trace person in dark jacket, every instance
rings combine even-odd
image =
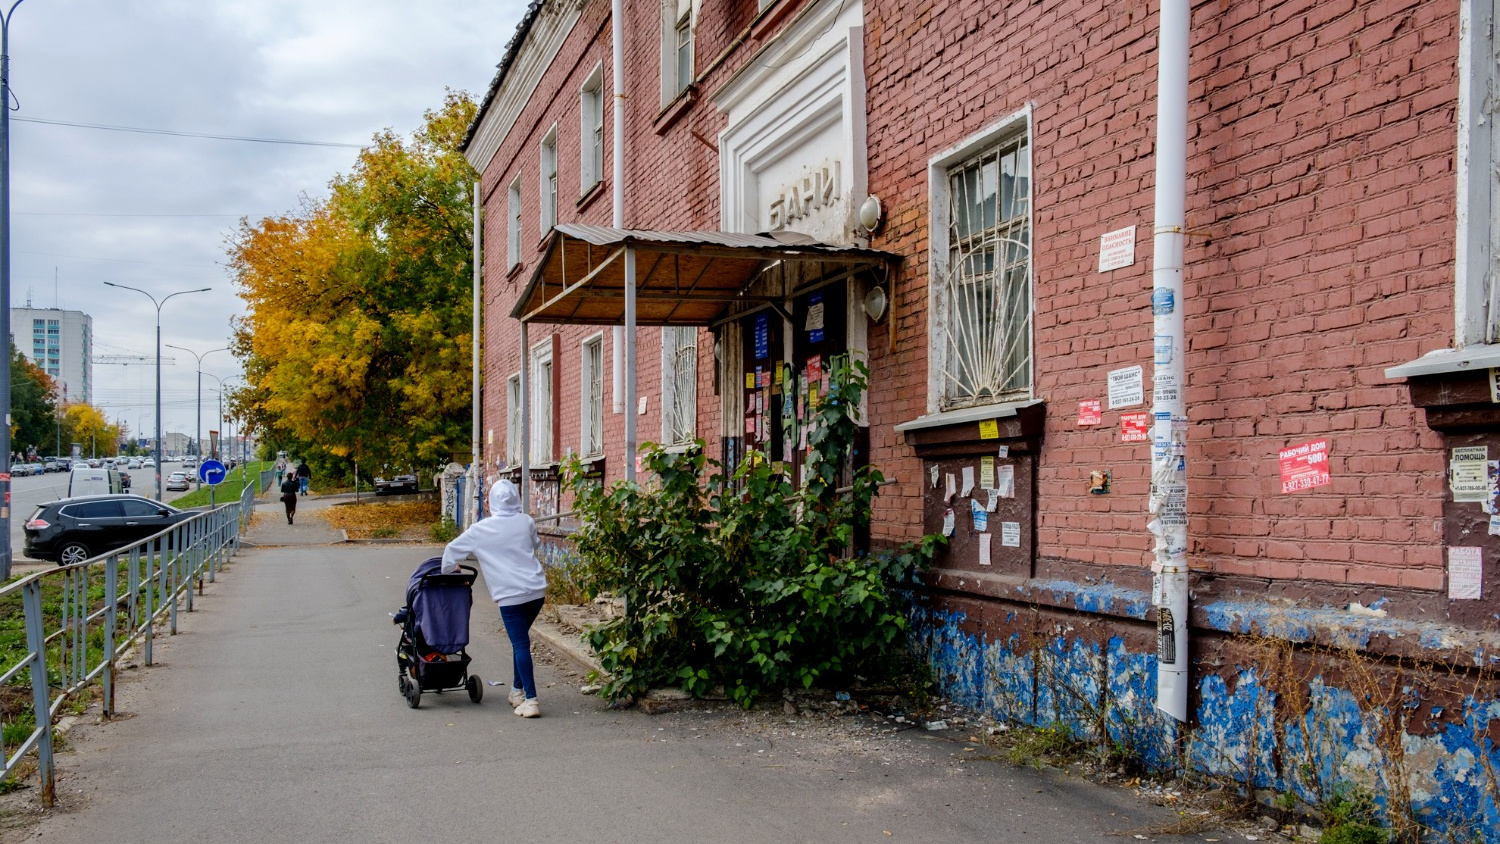
[[[305,461],[303,459],[296,468],[295,475],[299,483],[299,493],[304,496],[307,495],[308,491],[311,474],[310,470]]]
[[[281,494],[280,498],[284,505],[288,524],[293,524],[297,504],[299,485],[298,478],[294,475],[288,475],[280,488]]]

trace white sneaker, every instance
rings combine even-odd
[[[508,695],[509,704],[514,708],[522,704],[525,699],[523,689],[512,688]]]
[[[541,714],[538,701],[535,698],[525,699],[525,700],[514,709],[514,714],[521,717],[530,718],[539,717]]]

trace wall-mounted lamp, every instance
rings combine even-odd
[[[876,231],[883,221],[883,211],[880,200],[875,195],[870,195],[861,205],[857,212],[857,221],[861,229],[868,234]]]
[[[878,285],[870,289],[864,299],[863,308],[871,321],[878,322],[885,313],[888,305],[888,300],[884,289]]]

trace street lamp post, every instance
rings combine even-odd
[[[188,348],[171,344],[165,344],[166,347],[188,352],[194,356],[197,364],[197,405],[195,431],[196,453],[201,462],[202,456],[201,421],[202,379],[203,373],[201,365],[202,359],[208,355],[218,351],[229,351],[229,347],[223,347],[206,351],[200,354]],[[201,480],[198,480],[196,486],[201,487]]]
[[[161,465],[163,460],[162,447],[161,414],[161,309],[166,302],[175,296],[210,291],[211,287],[173,292],[165,296],[159,301],[151,293],[137,288],[105,281],[105,285],[141,293],[151,300],[156,310],[156,354],[155,425],[154,458],[155,496],[158,500],[162,498],[162,486]]]
[[[10,241],[9,105],[11,100],[9,83],[8,27],[14,12],[23,0],[16,0],[0,19],[0,99],[0,149],[0,341],[7,343],[11,334],[10,315],[11,250]],[[11,414],[11,386],[8,347],[4,364],[0,369],[0,400],[3,404],[3,418],[7,424],[0,424],[0,538],[0,580],[10,580],[12,564],[12,552],[10,540],[11,506],[10,456],[12,447],[9,421]]]

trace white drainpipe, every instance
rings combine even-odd
[[[464,525],[473,524],[481,513],[482,489],[481,431],[482,425],[482,343],[481,339],[482,321],[482,205],[481,182],[477,179],[472,186],[473,224],[472,239],[472,363],[471,383],[472,401],[471,439],[471,461],[469,473],[468,500],[462,503]],[[471,512],[469,501],[474,505]]]
[[[1189,688],[1187,482],[1186,464],[1185,335],[1183,312],[1183,265],[1185,225],[1187,105],[1190,15],[1189,0],[1163,0],[1161,4],[1158,58],[1158,93],[1152,293],[1154,365],[1152,464],[1149,528],[1155,538],[1155,602],[1158,607],[1157,707],[1182,723],[1188,720],[1187,701]]]
[[[624,8],[623,0],[612,0],[611,13],[612,61],[612,84],[614,92],[613,127],[613,198],[612,227],[623,228],[624,203],[624,154],[625,94],[623,90],[624,60],[623,26]],[[612,328],[612,409],[614,414],[624,413],[625,401],[623,385],[624,329],[621,325]],[[633,457],[629,464],[633,466]]]

